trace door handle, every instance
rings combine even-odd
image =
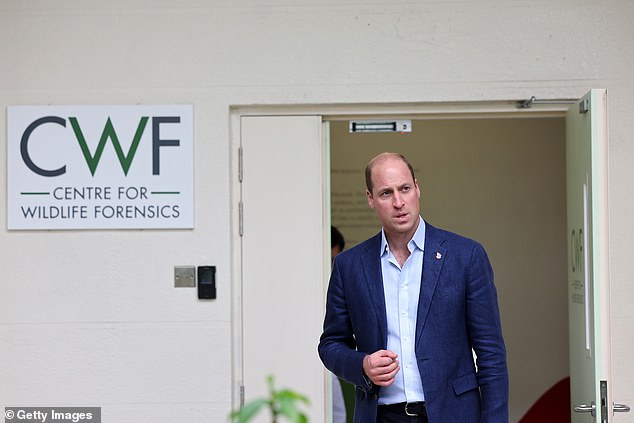
[[[596,407],[594,402],[590,402],[592,403],[590,405],[586,404],[582,404],[576,405],[573,408],[575,412],[583,413],[581,412],[590,412],[593,416],[595,415]]]
[[[630,411],[630,407],[627,405],[623,404],[613,403],[613,413],[616,412],[628,412]]]

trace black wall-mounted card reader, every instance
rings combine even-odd
[[[197,270],[198,282],[198,299],[216,299],[216,287],[215,278],[216,266],[198,266]]]

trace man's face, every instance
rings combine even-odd
[[[420,212],[420,192],[417,183],[413,178],[406,164],[398,158],[388,157],[375,163],[372,168],[371,177],[373,185],[372,192],[366,191],[367,198],[369,206],[374,209],[388,237],[392,235],[402,235],[413,236],[418,225]]]

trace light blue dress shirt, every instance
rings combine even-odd
[[[424,401],[424,393],[415,353],[415,339],[419,294],[421,283],[425,235],[425,222],[420,218],[419,225],[413,237],[408,244],[410,255],[401,268],[390,250],[384,233],[382,230],[381,255],[381,263],[387,320],[387,349],[398,354],[400,368],[392,385],[380,388],[378,404]]]

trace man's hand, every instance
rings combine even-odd
[[[366,375],[375,385],[382,386],[388,386],[392,384],[395,376],[400,369],[396,354],[389,350],[379,350],[370,355],[366,355],[363,360],[363,369]]]

